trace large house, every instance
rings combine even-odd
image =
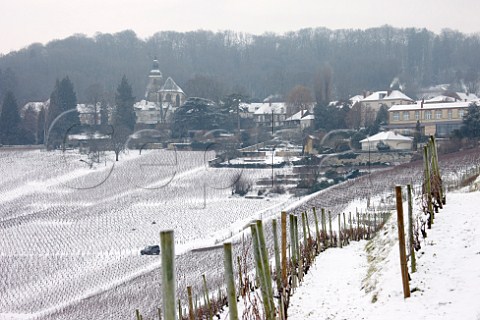
[[[425,135],[434,135],[438,137],[448,137],[452,131],[461,127],[464,115],[466,114],[468,108],[471,103],[478,100],[472,101],[446,102],[437,102],[427,103],[420,101],[414,104],[406,105],[394,105],[389,110],[389,121],[388,128],[406,134],[413,134],[417,125],[417,120],[420,125],[421,129]]]
[[[414,100],[407,96],[402,92],[398,90],[392,90],[388,91],[378,91],[374,92],[360,100],[361,103],[364,107],[369,108],[376,112],[383,106],[390,107],[394,105],[401,105],[410,104],[414,102]]]
[[[251,103],[252,110],[255,110],[253,114],[254,121],[257,127],[269,127],[276,128],[283,127],[285,123],[287,110],[286,104],[282,102],[274,103],[276,102],[268,102],[264,103]]]

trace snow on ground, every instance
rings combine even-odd
[[[160,268],[159,257],[140,256],[139,250],[147,245],[158,244],[160,230],[174,229],[178,255],[190,249],[213,245],[243,228],[237,221],[247,221],[258,214],[276,212],[291,200],[286,196],[258,200],[231,196],[230,183],[237,172],[252,180],[272,175],[270,170],[217,169],[206,166],[207,155],[202,152],[178,152],[162,150],[141,153],[131,152],[118,162],[108,159],[91,170],[83,161],[83,156],[73,152],[56,152],[7,150],[0,152],[0,169],[3,175],[0,184],[0,319],[27,318],[42,318],[72,305],[119,287],[123,284]],[[109,311],[96,315],[104,319],[125,318],[125,313],[132,316],[134,311],[124,308],[121,317]],[[186,272],[195,267],[188,263],[179,263],[179,269],[185,268]],[[52,317],[66,319],[71,316],[57,314]]]
[[[480,319],[480,227],[480,191],[470,193],[448,193],[447,204],[437,215],[431,230],[427,230],[427,238],[422,241],[422,247],[417,253],[417,273],[411,273],[410,289],[414,291],[408,299],[403,299],[396,221],[396,213],[394,213],[376,238],[370,241],[353,242],[350,246],[342,249],[329,249],[319,256],[304,282],[291,299],[291,305],[289,309],[289,319],[469,319],[476,320]]]

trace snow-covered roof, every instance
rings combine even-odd
[[[301,121],[306,120],[313,120],[315,119],[314,115],[310,114],[305,116],[301,119]]]
[[[353,103],[355,103],[363,100],[364,99],[363,95],[356,95],[348,99],[350,101]]]
[[[393,90],[383,99],[386,100],[404,100],[413,101],[413,100],[402,92],[398,90]]]
[[[285,120],[286,121],[295,121],[302,120],[311,115],[309,113],[307,110],[303,110],[296,113],[290,117]]]
[[[422,106],[422,102],[418,100],[415,104],[401,105],[394,105],[387,111],[391,112],[396,111],[404,111],[427,110],[437,109],[458,108],[467,108],[471,103],[476,101],[471,101],[463,102],[465,101],[454,102],[432,103],[423,103],[423,109]],[[476,102],[480,102],[477,99]]]
[[[73,134],[68,136],[69,139],[72,140],[95,140],[106,139],[110,139],[110,136],[108,135],[102,134],[98,132],[93,132],[95,133],[87,133]]]
[[[407,96],[402,92],[398,90],[392,90],[391,92],[387,91],[377,91],[362,99],[363,102],[375,101],[392,100],[402,100],[413,101],[413,99],[412,99]]]
[[[396,133],[392,131],[387,131],[385,132],[380,132],[372,136],[367,138],[360,141],[360,143],[365,142],[369,142],[384,141],[388,140],[393,141],[412,141],[413,139]]]
[[[459,98],[460,100],[465,101],[470,101],[477,100],[478,98],[475,94],[471,93],[468,94],[463,92],[456,92],[456,94]]]
[[[261,104],[255,103],[247,103],[241,102],[239,106],[241,111],[245,112],[254,114],[253,113],[260,108]]]
[[[455,98],[448,96],[443,95],[439,95],[427,100],[424,100],[424,103],[430,103],[447,102],[455,102],[456,100]]]
[[[286,106],[284,102],[280,102],[276,103],[254,103],[251,105],[255,105],[256,112],[255,110],[254,114],[258,115],[263,114],[271,114],[273,110],[274,115],[275,114],[285,114],[286,112]]]
[[[171,77],[168,77],[164,84],[160,90],[160,92],[172,92],[179,93],[177,92],[184,93],[182,89],[177,85]]]
[[[140,111],[158,110],[160,109],[158,105],[154,102],[143,100],[141,100],[141,101],[134,104],[134,109]]]
[[[383,100],[386,95],[387,95],[387,91],[377,91],[373,93],[362,99],[362,101],[366,102],[371,101],[376,101]]]

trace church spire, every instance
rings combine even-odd
[[[148,78],[149,78],[145,95],[146,100],[149,101],[156,101],[158,100],[157,93],[159,91],[163,84],[163,77],[161,72],[159,68],[159,65],[157,57],[155,55],[153,62],[152,68],[149,74]]]

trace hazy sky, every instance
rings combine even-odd
[[[62,39],[76,33],[82,33],[92,37],[96,32],[112,33],[128,29],[134,30],[139,37],[146,38],[159,31],[167,30],[188,31],[201,29],[214,31],[223,30],[233,30],[259,34],[269,31],[281,33],[307,27],[324,26],[331,29],[354,28],[363,29],[387,24],[397,27],[425,27],[437,33],[444,28],[456,29],[463,32],[471,33],[480,31],[480,0],[309,0],[136,0],[0,0],[0,53],[6,54],[10,51],[20,49],[34,42],[46,43],[54,39]]]

